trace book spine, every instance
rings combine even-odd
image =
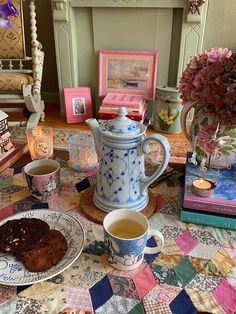
[[[199,224],[216,227],[229,229],[236,230],[236,217],[231,217],[220,215],[209,214],[190,211],[182,209],[181,212],[180,216],[180,220],[184,222]]]
[[[228,214],[232,215],[236,214],[236,205],[233,204],[233,201],[231,204],[227,204],[227,202],[223,203],[214,203],[212,198],[210,203],[204,199],[200,201],[200,200],[195,201],[193,200],[184,198],[183,205],[186,208],[203,211],[215,212],[217,213]]]
[[[114,106],[114,105],[131,107],[133,106],[137,107],[138,106],[142,103],[143,99],[143,96],[136,95],[130,94],[117,94],[109,93],[103,100],[103,105]]]
[[[127,103],[123,102],[115,103],[105,103],[103,100],[102,105],[104,107],[109,107],[116,108],[125,107],[131,109],[139,109],[141,108],[141,104],[139,103]]]
[[[111,112],[104,112],[99,110],[98,112],[99,114],[99,119],[104,119],[104,120],[116,118],[118,115],[117,113]],[[127,117],[130,119],[138,121],[142,120],[144,116],[144,113],[140,114],[136,114],[132,113],[134,114],[127,114]]]
[[[109,111],[114,112],[116,112],[117,114],[119,107],[113,106],[112,108],[111,106],[107,107],[103,105],[101,105],[99,109],[99,110],[109,112]],[[126,106],[127,111],[133,113],[131,112],[138,113],[140,112],[140,108],[127,108]]]

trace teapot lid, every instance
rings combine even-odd
[[[118,110],[118,117],[107,121],[105,124],[105,130],[110,132],[116,135],[122,136],[126,135],[135,135],[140,133],[140,128],[138,124],[130,119],[126,117],[127,113],[128,113],[126,108],[124,107],[120,107]]]

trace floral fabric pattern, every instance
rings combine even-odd
[[[6,93],[15,94],[21,94],[22,92],[22,85],[29,85],[33,83],[33,78],[28,75],[22,73],[18,73],[14,72],[16,73],[0,73],[0,89],[1,93],[8,94]]]

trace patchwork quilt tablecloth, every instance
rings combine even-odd
[[[150,220],[151,228],[160,230],[165,238],[165,245],[160,255],[150,256],[145,256],[145,260],[140,267],[132,271],[121,271],[115,270],[108,265],[105,255],[102,226],[86,219],[81,213],[79,204],[81,195],[86,188],[95,183],[94,173],[78,173],[68,169],[62,161],[61,184],[62,192],[60,198],[56,203],[38,204],[32,201],[26,184],[22,177],[20,168],[6,170],[0,174],[0,219],[21,211],[38,208],[48,208],[69,212],[80,221],[86,231],[86,239],[83,251],[77,260],[66,270],[60,274],[48,280],[29,286],[23,286],[15,287],[0,285],[0,314],[25,313],[37,314],[76,313],[110,313],[115,314],[122,313],[139,314],[143,313],[156,314],[188,314],[202,312],[214,313],[218,314],[225,313],[230,314],[236,312],[236,232],[229,230],[184,223],[179,221],[183,175],[175,171],[171,178],[151,189],[156,198],[156,209]],[[155,241],[151,237],[149,245],[155,245]],[[0,273],[3,271],[0,260]]]

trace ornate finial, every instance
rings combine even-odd
[[[118,110],[119,118],[122,118],[126,116],[128,112],[126,108],[127,107],[120,107]]]

